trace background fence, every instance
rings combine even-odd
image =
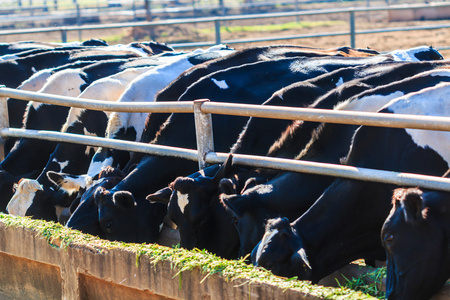
[[[203,23],[208,23],[214,30],[214,40],[199,42],[177,43],[168,43],[175,48],[187,48],[209,46],[222,43],[229,44],[245,44],[257,42],[262,42],[324,37],[349,36],[349,45],[356,48],[356,36],[390,32],[443,29],[450,27],[450,23],[441,23],[433,25],[427,25],[400,27],[390,27],[358,30],[355,18],[356,13],[390,12],[410,10],[419,11],[417,18],[421,18],[422,14],[427,14],[421,11],[433,10],[433,14],[445,12],[450,18],[450,3],[436,3],[431,5],[429,4],[398,5],[378,7],[359,7],[298,11],[285,12],[227,16],[188,18],[165,20],[149,22],[129,22],[110,24],[80,25],[82,21],[81,11],[75,14],[79,25],[69,26],[56,26],[52,27],[6,30],[0,30],[0,36],[57,32],[60,32],[60,42],[67,42],[67,32],[78,32],[79,40],[82,40],[82,32],[90,30],[103,30],[123,28],[144,28],[151,29],[160,26],[167,28],[179,25],[186,25],[190,24],[196,26]],[[280,35],[254,38],[226,39],[222,38],[223,25],[234,21],[255,20],[279,18],[316,16],[325,15],[336,15],[334,14],[347,15],[348,25],[348,29],[344,31],[332,32],[323,32],[311,34]],[[438,46],[434,45],[436,49],[441,50],[450,49],[448,45]],[[73,15],[69,15],[68,18],[73,18]]]
[[[194,113],[197,133],[197,150],[125,141],[56,132],[7,128],[6,121],[0,131],[1,138],[32,138],[60,142],[68,142],[159,155],[180,157],[191,160],[198,160],[200,169],[205,167],[208,163],[212,164],[224,162],[228,154],[214,152],[214,145],[212,131],[211,114],[221,114],[293,120],[300,120],[387,127],[450,131],[450,117],[435,117],[411,115],[398,115],[377,113],[336,111],[330,110],[284,107],[279,107],[211,102],[203,100],[191,102],[142,103],[112,103],[105,101],[101,101],[58,96],[33,92],[28,92],[7,88],[0,88],[0,97],[4,97],[2,103],[3,108],[0,120],[7,120],[6,97],[30,101],[35,101],[58,105],[80,107],[96,110],[127,112],[163,112]],[[258,156],[236,154],[233,159],[233,163],[249,166],[279,169],[289,171],[309,173],[408,186],[415,186],[446,191],[450,191],[450,178],[386,171],[323,163]]]

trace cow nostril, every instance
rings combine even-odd
[[[267,262],[264,264],[264,268],[268,269],[269,270],[273,269],[273,265],[274,267],[273,263],[269,262]]]

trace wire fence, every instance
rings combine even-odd
[[[7,120],[7,108],[6,101],[7,97],[28,101],[34,101],[58,105],[108,111],[129,112],[163,112],[194,113],[197,136],[197,149],[186,149],[153,144],[126,141],[49,131],[8,128],[6,122],[0,125],[0,135],[3,139],[7,137],[40,139],[57,142],[65,142],[110,148],[134,152],[141,152],[154,155],[174,156],[200,162],[198,167],[202,168],[209,164],[221,163],[226,160],[228,153],[215,152],[213,144],[211,114],[223,114],[239,116],[247,116],[293,120],[300,120],[387,127],[408,128],[431,130],[450,131],[450,117],[436,117],[412,115],[398,115],[378,113],[337,111],[288,107],[265,106],[242,104],[219,103],[200,100],[192,102],[134,103],[112,103],[105,101],[58,96],[33,92],[28,92],[2,87],[0,91],[0,95],[3,99],[0,120]],[[233,163],[247,166],[280,169],[287,171],[308,173],[407,186],[416,186],[437,190],[450,191],[450,178],[414,174],[371,169],[342,165],[250,155],[234,154]]]

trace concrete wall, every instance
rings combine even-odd
[[[285,289],[264,283],[251,283],[246,279],[238,279],[231,282],[222,276],[212,275],[206,278],[199,268],[177,274],[179,270],[169,261],[163,261],[153,264],[147,255],[140,256],[138,266],[136,253],[119,247],[112,249],[100,247],[94,244],[71,243],[66,247],[51,246],[45,237],[37,231],[23,227],[7,226],[0,219],[0,300],[17,299],[113,299],[117,300],[142,299],[199,299],[204,300],[215,299],[321,299],[293,289]],[[58,240],[51,242],[58,244]]]
[[[127,248],[118,243],[103,247],[100,239],[80,243],[75,236],[80,234],[67,229],[70,240],[74,232],[74,241],[61,247],[61,239],[52,237],[45,231],[32,229],[6,223],[0,217],[0,300],[17,299],[49,299],[130,300],[149,299],[153,300],[172,299],[198,299],[202,300],[217,299],[275,299],[279,300],[298,299],[323,299],[326,293],[317,292],[319,287],[311,285],[306,287],[322,296],[314,296],[296,289],[246,278],[231,280],[223,276],[215,275],[206,276],[198,267],[191,270],[182,272],[169,260],[162,260],[154,264],[151,257],[144,255],[137,257],[136,251]],[[335,285],[338,277],[343,283],[342,273],[346,278],[357,277],[368,270],[351,264],[321,281],[325,285]],[[446,286],[434,300],[449,300],[450,287]],[[351,299],[371,299],[365,296]],[[326,288],[333,293],[333,288]]]

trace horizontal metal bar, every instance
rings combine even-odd
[[[153,26],[168,25],[185,24],[211,22],[215,22],[217,20],[224,21],[247,20],[269,18],[287,17],[300,16],[317,15],[343,13],[348,13],[352,11],[357,12],[384,11],[410,9],[432,8],[449,7],[450,3],[436,3],[438,4],[416,5],[412,4],[408,5],[378,6],[380,7],[358,7],[302,11],[282,12],[278,13],[262,14],[241,15],[233,16],[209,17],[176,19],[160,21],[146,22],[132,22],[98,25],[67,26],[63,26],[48,28],[38,28],[26,30],[14,30],[0,31],[0,35],[6,35],[27,33],[59,31],[63,30],[70,31],[104,29],[109,29],[129,27],[140,27]]]
[[[421,129],[444,131],[450,131],[450,117],[435,117],[415,115],[379,113],[322,109],[285,107],[273,106],[247,105],[227,103],[211,102],[207,102],[202,105],[202,112],[207,113],[268,118],[310,121],[373,126]]]
[[[427,30],[431,30],[445,28],[450,28],[450,24],[441,24],[437,25],[431,25],[421,26],[401,27],[383,28],[377,29],[365,30],[355,31],[355,34],[367,34],[380,33],[391,32],[406,31]]]
[[[409,173],[404,173],[348,166],[316,162],[278,158],[233,154],[233,164],[237,164],[246,166],[268,168],[277,169],[294,172],[308,173],[320,175],[338,177],[366,181],[371,181],[402,186],[415,186],[437,190],[450,191],[450,178],[447,178]],[[222,153],[211,153],[206,154],[205,161],[212,164],[221,163],[225,160],[228,154]]]
[[[207,113],[238,116],[310,121],[373,126],[420,129],[446,131],[450,131],[450,117],[424,116],[417,115],[395,114],[337,110],[287,107],[238,104],[208,101],[201,106],[202,113]],[[9,88],[0,88],[0,96],[12,97],[17,99],[41,101],[57,105],[80,107],[84,107],[88,109],[99,110],[127,112],[159,112],[194,113],[193,101],[146,102],[120,103],[113,103],[106,101],[101,101],[71,97],[17,90]]]
[[[234,154],[233,163],[248,166],[270,168],[295,172],[299,172],[330,176],[392,184],[404,186],[417,186],[437,190],[450,191],[450,178],[443,178],[439,177],[362,168],[340,165],[306,161],[277,158]],[[0,136],[4,137],[27,138],[32,138],[58,142],[65,142],[104,147],[163,156],[172,156],[197,161],[198,157],[197,150],[188,149],[126,141],[57,132],[17,129],[10,128],[0,130]],[[223,163],[228,155],[227,153],[220,153],[210,152],[205,157],[206,163]]]
[[[10,128],[0,129],[0,136],[4,137],[21,138],[28,138],[44,140],[56,142],[65,142],[102,147],[134,152],[139,152],[162,156],[170,156],[179,157],[195,161],[197,161],[198,157],[197,150],[170,147],[166,146],[120,140],[83,135],[65,133],[41,130],[31,130]]]
[[[241,39],[225,40],[221,41],[225,44],[232,44],[247,43],[256,42],[273,41],[282,40],[301,39],[306,38],[327,37],[340,36],[349,35],[350,34],[349,30],[344,32],[335,32],[321,33],[311,34],[295,35],[285,36],[267,37],[248,39]]]
[[[171,101],[154,103],[156,102],[114,102],[89,99],[63,96],[19,90],[8,88],[0,88],[0,96],[8,97],[20,100],[29,101],[34,101],[57,105],[90,109],[93,110],[127,112],[171,112],[190,113],[194,111],[193,106],[193,102],[189,101]]]

